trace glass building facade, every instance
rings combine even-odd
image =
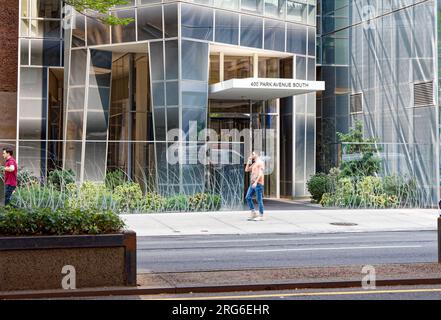
[[[16,146],[19,165],[44,180],[51,169],[68,168],[74,171],[79,182],[87,180],[104,181],[105,173],[120,168],[133,179],[164,194],[193,193],[212,188],[214,178],[221,193],[227,193],[232,189],[241,196],[249,178],[243,173],[242,163],[251,148],[260,149],[271,163],[265,190],[266,197],[307,197],[306,180],[317,171],[327,171],[341,162],[341,146],[337,140],[337,132],[346,133],[356,120],[363,121],[365,137],[377,137],[385,174],[395,174],[415,177],[420,189],[424,191],[423,206],[437,205],[440,184],[438,82],[439,0],[204,0],[182,1],[131,0],[128,5],[112,9],[112,13],[123,18],[132,18],[133,22],[125,26],[108,26],[91,17],[63,12],[59,0],[19,0],[19,51],[16,140],[0,136],[1,143]],[[326,91],[269,99],[215,99],[210,96],[210,87],[229,80],[248,78],[294,79],[300,81],[325,81]],[[242,164],[235,166],[202,164],[195,159],[194,152],[210,142],[222,150],[222,144],[209,138],[202,142],[197,135],[205,129],[212,129],[220,134],[223,130],[272,129],[250,147],[238,142]],[[170,152],[175,147],[179,162],[170,161]],[[63,21],[70,27],[63,28]]]
[[[107,171],[122,169],[134,180],[165,194],[201,192],[211,187],[209,181],[214,177],[225,180],[222,187],[238,189],[241,196],[249,178],[243,172],[244,159],[252,148],[262,151],[270,161],[266,192],[267,197],[299,197],[307,195],[306,181],[315,171],[315,92],[274,99],[214,99],[210,97],[210,86],[233,79],[256,78],[286,79],[316,81],[316,0],[206,0],[184,1],[132,0],[126,5],[112,9],[112,14],[122,18],[133,18],[132,22],[124,26],[108,26],[91,17],[69,11],[62,12],[61,2],[56,0],[21,0],[20,5],[20,41],[19,95],[16,145],[19,165],[44,181],[50,170],[57,168],[73,169],[78,181],[103,181]],[[240,140],[240,162],[237,167],[225,165],[217,168],[195,161],[193,150],[199,150],[207,143],[198,137],[205,129],[212,129],[220,134],[223,130],[270,129],[259,141],[254,140],[247,150]],[[180,161],[173,163],[169,158],[174,145]],[[208,141],[217,144],[222,149],[219,141]]]
[[[318,78],[326,82],[326,90],[317,95],[317,170],[326,171],[338,164],[340,147],[337,141],[336,131],[346,133],[356,119],[363,121],[365,136],[377,138],[385,174],[393,174],[414,177],[424,195],[423,206],[436,206],[439,195],[439,131],[437,37],[437,4],[435,0],[421,1],[414,0],[400,1],[369,1],[365,0],[337,1],[318,1],[319,39]]]

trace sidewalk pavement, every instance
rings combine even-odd
[[[437,230],[437,224],[438,210],[431,209],[329,209],[311,208],[307,210],[271,210],[265,211],[265,221],[247,221],[249,211],[241,211],[189,213],[133,214],[122,215],[128,229],[134,230],[138,236],[168,236],[193,235],[250,234],[281,233],[311,234],[324,233],[357,232],[408,231]],[[343,225],[335,225],[335,223],[343,223]]]
[[[149,273],[138,274],[136,287],[117,287],[83,288],[75,290],[64,290],[60,289],[54,290],[28,291],[0,292],[0,299],[27,299],[99,297],[112,296],[116,298],[129,295],[131,296],[167,294],[175,294],[225,292],[251,291],[288,290],[319,288],[323,289],[330,288],[358,288],[362,286],[362,281],[366,275],[363,271],[363,265],[354,265],[350,266],[314,267],[240,270],[191,272]],[[374,265],[376,286],[431,285],[441,285],[441,265],[437,263],[420,263],[418,264],[402,264]],[[156,296],[160,298],[165,296]]]

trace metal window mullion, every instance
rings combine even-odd
[[[87,119],[88,104],[89,88],[89,83],[90,63],[91,59],[90,54],[90,49],[86,49],[87,51],[86,68],[85,91],[85,97],[83,115],[83,121],[82,144],[81,162],[80,173],[80,183],[83,183],[84,179],[85,154],[86,149]]]

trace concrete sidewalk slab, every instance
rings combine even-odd
[[[362,272],[364,266],[360,265],[351,266],[290,268],[234,270],[220,271],[188,272],[156,273],[148,273],[138,274],[137,287],[119,287],[87,288],[75,290],[53,290],[31,291],[0,292],[0,299],[33,299],[99,297],[112,296],[116,297],[126,295],[133,296],[167,294],[248,291],[289,290],[319,288],[323,289],[330,288],[362,287],[362,281],[366,274]],[[441,265],[436,263],[418,264],[391,264],[375,265],[376,286],[431,285],[441,285]]]
[[[403,231],[433,230],[437,229],[438,210],[430,209],[355,209],[351,210],[327,209],[311,209],[307,210],[283,210],[265,211],[265,221],[256,222],[247,220],[249,213],[244,211],[184,213],[138,214],[121,215],[128,229],[134,230],[138,236],[206,235],[239,234],[290,233],[310,234],[323,233],[356,232]],[[335,225],[331,223],[349,223],[355,225]]]

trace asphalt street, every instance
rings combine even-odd
[[[311,235],[285,234],[227,235],[147,237],[138,237],[138,272],[170,272],[193,271],[222,270],[238,270],[254,268],[265,268],[315,266],[358,265],[396,263],[437,262],[437,236],[435,231],[401,232],[340,233]]]
[[[227,305],[229,301],[235,301],[236,306],[241,300],[247,301],[250,300],[277,300],[281,301],[300,300],[437,300],[441,300],[441,285],[422,285],[418,286],[402,286],[376,287],[375,289],[349,288],[319,289],[308,289],[296,290],[274,291],[247,292],[211,293],[187,294],[173,294],[118,296],[94,297],[81,298],[85,300],[179,300],[194,301],[196,306],[198,301],[211,300],[224,301]],[[77,300],[77,297],[72,300]]]

